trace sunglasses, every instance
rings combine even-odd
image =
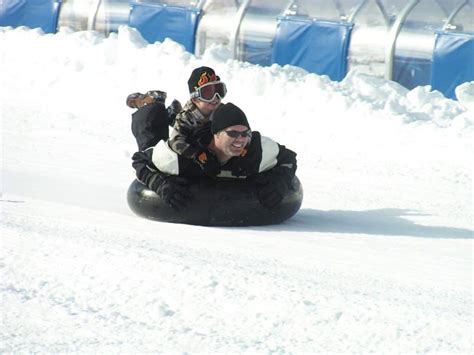
[[[225,96],[227,91],[226,86],[223,82],[215,82],[209,83],[204,85],[200,87],[195,91],[191,94],[191,98],[196,98],[202,101],[209,103],[215,100],[217,95],[222,100]]]
[[[251,130],[242,131],[230,130],[228,131],[224,131],[229,137],[233,138],[237,138],[240,136],[244,138],[249,137],[251,137]]]

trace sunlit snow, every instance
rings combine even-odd
[[[73,32],[65,28],[53,36],[37,30],[0,28],[1,205],[0,284],[0,353],[247,353],[270,354],[335,353],[473,353],[473,253],[473,171],[474,81],[457,88],[458,101],[450,100],[424,86],[410,91],[393,82],[353,71],[341,83],[292,67],[263,67],[231,60],[225,48],[213,47],[198,59],[170,40],[149,45],[134,30],[125,27],[107,38],[95,32]],[[126,203],[126,190],[135,177],[130,158],[137,148],[129,126],[132,110],[125,105],[126,96],[134,91],[163,90],[184,103],[188,97],[186,81],[193,68],[202,65],[212,66],[230,90],[224,101],[235,103],[246,112],[252,127],[298,153],[298,174],[305,191],[301,211],[282,225],[240,228],[211,228],[154,222],[133,215]]]

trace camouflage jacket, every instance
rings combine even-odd
[[[169,147],[176,153],[185,158],[192,159],[203,149],[191,143],[194,141],[193,135],[195,131],[202,127],[210,121],[210,116],[204,116],[192,101],[188,101],[183,108],[183,110],[176,116],[176,120],[168,142]]]

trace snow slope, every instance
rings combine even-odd
[[[1,197],[0,292],[1,299],[0,351],[4,353],[272,353],[473,353],[473,310],[472,273],[473,232],[472,157],[474,82],[458,87],[460,102],[448,100],[424,86],[409,91],[392,82],[353,71],[340,84],[293,67],[261,67],[231,60],[225,48],[214,47],[199,60],[171,41],[147,45],[135,31],[125,27],[107,39],[94,32],[72,32],[65,28],[55,35],[43,35],[39,30],[0,28]],[[187,76],[198,65],[213,66],[229,88],[227,99],[245,110],[253,128],[298,152],[298,174],[306,193],[300,213],[282,225],[246,228],[210,228],[152,222],[132,215],[126,204],[126,191],[134,176],[130,157],[137,148],[130,130],[130,111],[124,100],[130,92],[160,89],[183,102],[187,99]]]

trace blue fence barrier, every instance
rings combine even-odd
[[[441,32],[437,32],[436,35],[435,47],[433,53],[433,59],[431,75],[431,83],[432,89],[441,91],[446,97],[455,98],[455,88],[462,83],[470,81],[474,81],[474,35],[462,33]]]
[[[129,26],[138,29],[144,38],[150,43],[158,41],[162,42],[165,38],[169,38],[183,45],[187,51],[194,52],[195,46],[195,36],[200,13],[199,8],[170,6],[162,4],[155,4],[131,2],[131,7],[129,21]]]
[[[333,80],[342,80],[345,76],[347,72],[347,59],[351,33],[353,26],[347,23],[339,23],[323,21],[317,21],[305,18],[281,17],[278,24],[277,34],[274,43],[272,55],[272,62],[282,65],[288,64],[301,67],[313,73],[328,75]]]
[[[0,26],[9,26],[13,27],[26,26],[30,28],[41,28],[46,33],[55,33],[57,29],[59,12],[61,4],[61,0],[8,0],[4,1],[0,1]]]

